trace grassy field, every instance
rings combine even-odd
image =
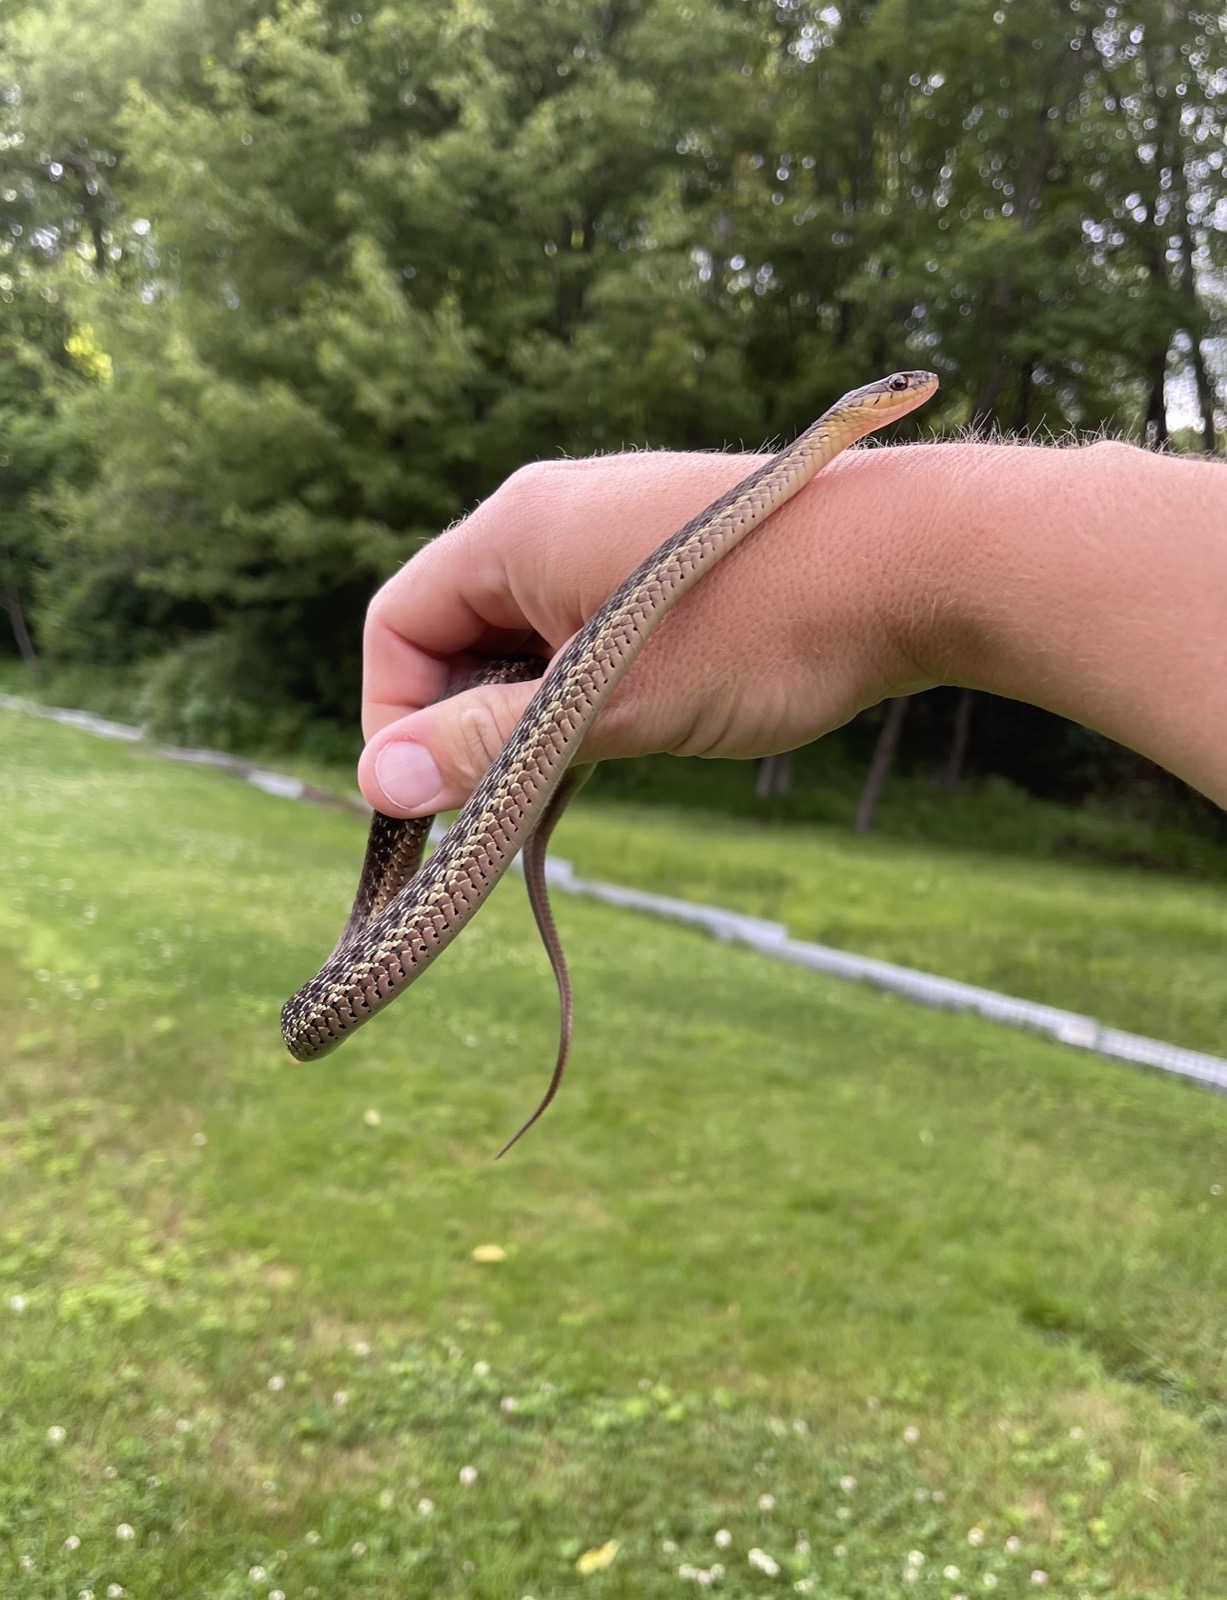
[[[580,997],[578,1042],[565,1091],[545,1123],[498,1166],[490,1157],[534,1102],[553,1054],[554,998],[517,885],[508,885],[436,972],[334,1058],[297,1068],[280,1051],[276,1009],[331,945],[352,889],[362,824],[7,713],[0,716],[0,1040],[0,1593],[27,1596],[490,1597],[819,1596],[819,1600],[1038,1595],[1215,1600],[1227,1592],[1227,1102],[976,1022],[925,1011],[580,901],[560,906]],[[560,848],[585,869],[745,904],[823,938],[849,928],[874,951],[1022,989],[1024,978],[1110,1020],[1221,1049],[1223,890],[1153,875],[991,858],[645,816],[599,806],[576,811]]]
[[[782,825],[751,829],[729,817],[600,803],[599,774],[590,802],[574,807],[557,830],[555,853],[571,858],[581,874],[735,909],[785,923],[794,935],[1097,1016],[1102,1022],[1214,1053],[1227,1054],[1227,883],[1064,860],[1022,858],[977,847],[974,832],[962,850],[893,837],[858,839],[846,828]]]

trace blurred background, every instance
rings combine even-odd
[[[350,759],[355,751],[361,620],[371,590],[413,550],[529,459],[634,446],[753,447],[790,436],[865,375],[915,363],[939,369],[945,387],[915,429],[982,428],[1056,437],[1107,430],[1178,450],[1215,451],[1227,425],[1227,33],[1217,8],[1165,3],[872,3],[849,9],[778,0],[503,0],[488,6],[283,4],[9,0],[4,11],[0,165],[0,653],[67,699],[123,712],[178,740]],[[880,709],[829,742],[800,800],[785,769],[760,776],[759,791],[811,816],[877,812],[863,786],[874,747],[949,791],[994,776],[1046,799],[1126,798],[1152,812],[1178,788],[1100,740],[1030,710],[938,691],[886,729]],[[668,781],[651,769],[614,775],[643,794]],[[743,773],[720,803],[749,803],[754,780]],[[1213,812],[1185,806],[1213,834]]]
[[[1221,1600],[1227,1582],[1227,1099],[970,1017],[925,1010],[614,908],[568,898],[557,909],[576,984],[576,1038],[566,1086],[544,1122],[499,1165],[491,1157],[540,1097],[557,1039],[552,977],[514,883],[414,991],[326,1062],[294,1067],[278,1040],[278,1008],[330,950],[354,894],[366,822],[32,716],[18,702],[90,708],[176,744],[222,748],[352,793],[363,609],[383,577],[527,459],[639,446],[752,447],[791,436],[847,388],[902,365],[937,368],[944,385],[912,436],[976,429],[1051,438],[1120,434],[1155,448],[1222,453],[1227,432],[1227,18],[1183,0],[152,0],[2,0],[0,56],[0,1599],[549,1600],[565,1595],[930,1600]],[[1131,753],[1035,709],[947,689],[879,708],[791,760],[609,763],[560,827],[556,849],[586,875],[778,919],[795,935],[1023,996],[1203,1052],[1227,1055],[1227,827],[1222,813]]]

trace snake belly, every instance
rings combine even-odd
[[[900,372],[848,393],[791,444],[689,521],[637,567],[556,656],[508,741],[435,850],[394,893],[373,893],[364,875],[355,909],[332,955],[282,1008],[282,1037],[292,1056],[306,1062],[327,1054],[414,981],[465,927],[536,829],[593,722],[648,639],[683,595],[749,533],[849,445],[926,401],[938,386],[934,373]]]

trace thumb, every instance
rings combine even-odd
[[[382,728],[368,743],[359,761],[358,778],[364,797],[377,810],[394,817],[423,816],[458,807],[468,798],[501,750],[538,686],[537,681],[476,686],[426,707]]]

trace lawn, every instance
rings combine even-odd
[[[1107,1024],[1213,1053],[1227,1053],[1227,883],[1076,861],[1024,857],[978,848],[973,827],[963,848],[942,848],[896,837],[859,839],[846,828],[786,824],[753,828],[724,816],[600,803],[600,776],[559,827],[553,852],[571,858],[581,874],[735,909],[786,924],[794,937],[816,941],[1095,1016]]]
[[[1227,1550],[1227,1101],[966,1018],[939,1015],[582,901],[559,906],[578,988],[578,1043],[559,1103],[503,1163],[491,1156],[535,1102],[553,1056],[554,997],[518,885],[508,884],[442,965],[338,1055],[302,1068],[283,1055],[275,1029],[278,1005],[330,947],[352,891],[362,824],[12,714],[0,714],[0,1031],[5,1057],[0,1114],[0,1592],[23,1596],[490,1597],[812,1594],[822,1600],[1038,1595],[1204,1600],[1222,1593]],[[599,806],[576,810],[560,848],[584,869],[745,904],[818,938],[853,933],[877,953],[993,981],[1145,1030],[1221,1049],[1223,889],[1118,869],[1010,860],[654,816]]]

